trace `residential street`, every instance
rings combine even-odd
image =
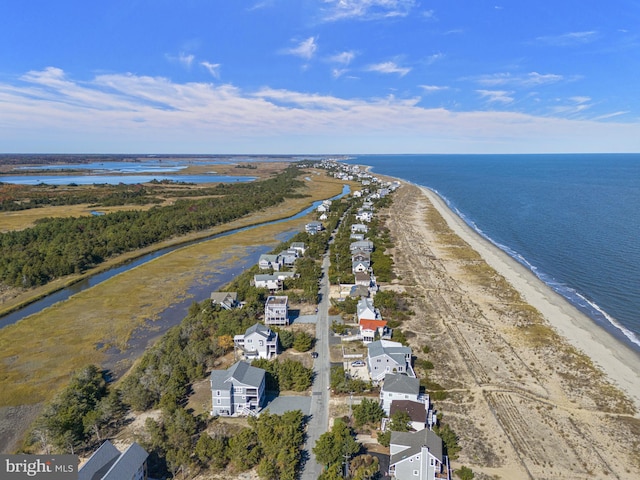
[[[323,273],[320,283],[320,301],[318,307],[316,330],[316,350],[319,354],[314,363],[315,378],[312,390],[312,396],[310,412],[311,417],[307,427],[308,436],[305,447],[308,456],[301,475],[301,480],[316,480],[321,474],[323,467],[316,462],[312,449],[321,435],[328,430],[329,410],[330,361],[328,340],[329,332],[328,312],[329,306],[329,284],[328,279],[329,255],[325,254],[322,267]]]

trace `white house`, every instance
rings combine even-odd
[[[255,274],[254,277],[253,283],[256,288],[266,288],[271,291],[281,290],[283,286],[283,280],[278,275],[262,274]]]
[[[374,383],[378,383],[383,380],[387,373],[397,373],[401,374],[405,373],[411,377],[415,377],[415,373],[411,366],[411,348],[402,346],[400,343],[386,340],[379,340],[368,344],[367,365],[371,378]]]
[[[289,325],[288,310],[288,296],[269,296],[266,301],[265,306],[265,310],[264,321],[265,325]]]
[[[306,250],[306,246],[304,242],[292,242],[289,248],[295,250],[298,254],[298,256],[302,256],[305,254]]]
[[[380,395],[381,405],[387,416],[389,416],[392,402],[396,400],[410,400],[416,402],[420,402],[424,404],[425,397],[420,395],[420,382],[418,378],[408,376],[399,374],[386,374],[384,377],[384,383],[381,388]]]
[[[442,440],[432,431],[427,428],[417,432],[391,432],[390,449],[390,460],[389,475],[399,480],[404,479],[428,480],[443,479],[449,479],[449,470],[448,461],[444,455]]]
[[[355,219],[364,222],[371,222],[373,215],[370,211],[364,211],[357,214],[356,213]]]
[[[377,337],[381,339],[391,339],[392,331],[387,325],[386,320],[379,320],[361,319],[359,322],[359,332],[363,342],[366,344],[375,341]]]
[[[243,335],[234,335],[234,345],[242,351],[245,358],[250,359],[261,358],[266,359],[270,359],[274,357],[278,354],[278,333],[259,323],[257,323],[247,329]]]
[[[212,415],[230,416],[255,414],[265,405],[266,372],[262,369],[254,367],[243,361],[239,361],[226,370],[214,370],[211,374],[210,381],[212,396]]]
[[[368,231],[368,226],[364,224],[352,224],[351,227],[351,233],[367,233]]]
[[[371,298],[361,298],[358,302],[356,308],[356,312],[357,318],[359,322],[364,319],[377,320],[381,320],[382,318],[380,311],[375,307]]]

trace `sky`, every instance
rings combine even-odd
[[[640,0],[538,0],[534,2],[507,0],[112,0],[97,2],[83,0],[2,0],[0,8],[0,153],[157,153],[252,154],[479,153],[640,152]]]

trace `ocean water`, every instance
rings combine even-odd
[[[640,352],[640,154],[547,154],[543,155],[363,155],[352,158],[348,163],[370,165],[373,172],[393,176],[430,188],[443,197],[450,207],[477,231],[531,270],[541,279],[591,318],[599,325]]]

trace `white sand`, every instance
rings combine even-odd
[[[450,228],[480,254],[485,261],[508,281],[522,296],[527,302],[541,312],[553,328],[572,345],[590,357],[595,364],[620,388],[634,401],[636,407],[640,412],[640,355],[597,325],[588,317],[577,309],[538,278],[529,270],[476,232],[454,213],[438,195],[426,188],[420,187],[448,224]]]

